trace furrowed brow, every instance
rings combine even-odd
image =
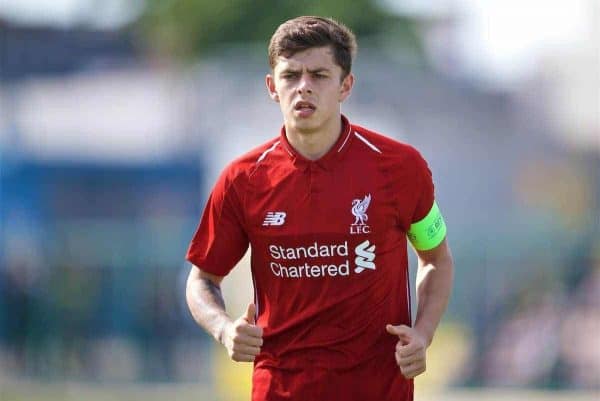
[[[321,67],[319,68],[311,69],[307,69],[308,72],[313,74],[325,72],[330,72],[329,68]]]
[[[324,73],[322,72],[329,73],[330,71],[328,68],[324,67],[317,67],[319,68],[311,69],[307,69],[306,71],[311,74]],[[281,71],[281,74],[290,73],[301,73],[302,69],[290,67],[287,67]]]
[[[301,71],[300,69],[290,68],[292,67],[288,67],[284,69],[279,73],[283,74],[290,73],[300,73]]]

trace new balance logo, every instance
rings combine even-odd
[[[358,245],[355,249],[356,256],[355,261],[356,266],[354,270],[356,273],[360,273],[366,269],[376,270],[375,262],[373,262],[376,256],[375,251],[376,246],[370,244],[369,240],[365,240],[365,241]]]
[[[267,212],[264,221],[262,225],[265,226],[280,226],[284,224],[286,216],[286,212]]]

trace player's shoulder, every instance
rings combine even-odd
[[[260,145],[235,158],[226,166],[223,172],[223,175],[227,176],[229,180],[235,181],[245,177],[251,176],[254,172],[270,154],[279,148],[280,141],[280,137],[275,137]]]
[[[421,153],[413,146],[409,144],[393,138],[389,136],[355,124],[352,124],[352,128],[360,147],[360,142],[364,143],[362,145],[370,148],[377,153],[383,158],[388,159],[393,159],[399,161],[414,161],[422,158]]]

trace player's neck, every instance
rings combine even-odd
[[[304,157],[310,160],[317,160],[326,154],[336,142],[340,136],[342,127],[341,116],[338,115],[333,117],[322,126],[315,130],[307,131],[300,130],[285,124],[286,132],[286,136],[291,146]]]

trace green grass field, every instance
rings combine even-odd
[[[162,401],[166,400],[181,401],[226,401],[216,396],[211,389],[205,386],[188,384],[148,384],[124,385],[120,384],[108,385],[77,383],[48,383],[17,381],[4,381],[0,380],[0,401],[137,401]],[[563,401],[600,401],[600,392],[556,392],[495,389],[458,390],[452,389],[442,393],[430,394],[417,394],[416,401]],[[239,401],[228,398],[227,401]]]

